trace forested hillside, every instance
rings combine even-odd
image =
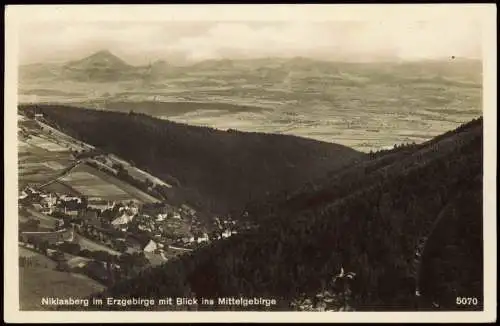
[[[239,213],[247,202],[262,200],[272,193],[295,188],[307,181],[324,175],[328,171],[333,171],[351,164],[355,161],[365,159],[366,155],[344,146],[291,136],[271,134],[237,132],[233,130],[224,131],[201,127],[195,127],[154,118],[143,114],[126,113],[92,110],[56,105],[21,105],[19,109],[28,113],[36,111],[44,114],[47,121],[72,136],[132,162],[139,167],[168,182],[174,180],[179,182],[181,187],[172,194],[178,196],[182,193],[183,199],[192,205],[215,213],[226,214],[233,211]]]
[[[366,311],[389,310],[439,309],[452,310],[465,308],[456,305],[456,296],[476,296],[480,302],[473,309],[482,309],[482,134],[482,119],[477,119],[425,144],[372,155],[372,159],[303,189],[292,195],[281,196],[281,203],[273,209],[271,200],[260,209],[255,203],[251,214],[267,214],[254,229],[198,250],[108,289],[102,296],[159,298],[194,295],[200,297],[236,296],[276,298],[278,305],[258,309],[289,310],[293,301],[300,296],[315,297],[341,269],[356,274],[351,286],[350,305],[356,310]],[[246,309],[239,306],[198,306],[197,309]],[[119,309],[115,306],[98,309]],[[415,294],[417,290],[422,294],[419,298]],[[255,306],[245,308],[255,310]]]

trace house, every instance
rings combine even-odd
[[[182,217],[179,212],[173,212],[172,217],[174,219],[182,219]]]
[[[129,209],[133,215],[137,215],[139,212],[139,207],[135,204],[132,205],[131,206],[130,204]]]
[[[158,245],[155,241],[151,240],[150,240],[146,246],[142,249],[145,252],[153,252],[157,250],[158,249]]]
[[[196,210],[195,210],[191,207],[185,204],[182,204],[181,207],[187,214],[192,215],[196,214]]]
[[[127,224],[133,220],[134,216],[132,215],[127,214],[127,211],[120,216],[113,220],[111,223],[113,226],[117,226],[121,227]]]
[[[167,214],[161,214],[161,213],[157,215],[156,221],[159,222],[163,221],[167,218]]]
[[[204,242],[208,242],[209,240],[208,234],[206,233],[205,232],[202,236],[197,238],[197,242],[199,243]]]
[[[65,198],[61,200],[61,198],[59,198],[59,202],[58,206],[59,210],[63,212],[65,214],[71,216],[77,216],[80,214],[81,204],[80,206],[81,200],[80,203],[77,199],[70,197],[69,198]]]
[[[32,186],[28,186],[26,189],[26,192],[29,194],[39,194],[40,192],[33,187]]]
[[[158,245],[154,240],[150,240],[147,244],[143,249],[143,251],[148,252],[154,252],[157,248],[158,250]]]
[[[28,197],[28,193],[27,195],[26,191],[22,190],[24,191],[21,191],[21,193],[18,198],[21,200],[26,198]]]
[[[128,211],[130,215],[137,215],[139,212],[139,208],[137,204],[132,201],[129,203],[125,203],[123,207],[122,205],[119,209],[120,212],[127,211]]]
[[[104,200],[100,198],[90,198],[87,202],[87,207],[100,210],[103,211],[108,209],[112,209],[114,207],[115,203],[111,201]]]
[[[43,199],[41,200],[41,204],[46,206],[46,207],[50,208],[56,205],[57,203],[57,198],[50,193],[47,195],[42,195]]]
[[[101,226],[101,222],[98,217],[97,212],[93,210],[86,210],[82,217],[84,221],[88,224],[96,227],[100,227]]]
[[[195,242],[195,240],[194,236],[190,236],[192,237],[186,237],[182,238],[182,242],[187,243],[191,243]]]
[[[59,201],[62,202],[70,202],[74,201],[80,204],[82,201],[82,199],[80,197],[67,195],[65,194],[63,194],[59,196]]]
[[[227,238],[231,236],[231,231],[227,229],[222,233],[222,236],[223,238]]]

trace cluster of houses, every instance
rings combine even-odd
[[[146,252],[161,254],[167,247],[171,246],[181,249],[191,249],[199,245],[215,240],[227,238],[236,233],[234,229],[235,221],[219,218],[215,219],[215,231],[208,233],[201,227],[196,214],[196,210],[189,206],[184,204],[179,207],[175,207],[165,204],[143,205],[137,202],[131,201],[117,202],[95,197],[87,198],[76,196],[46,192],[27,185],[20,193],[19,198],[20,203],[31,206],[41,213],[56,216],[56,212],[63,216],[73,219],[78,220],[85,225],[101,230],[109,229],[111,231],[133,234],[135,230],[146,236],[147,242],[142,243],[135,249]],[[105,219],[103,212],[108,212]]]
[[[21,192],[18,199],[20,203],[24,203],[31,204],[33,208],[42,213],[46,214],[50,214],[54,212],[60,200],[64,200],[56,195],[51,193],[45,193],[34,188],[30,186],[26,186]]]

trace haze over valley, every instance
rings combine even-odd
[[[73,104],[77,106],[127,112],[131,110],[179,122],[222,129],[235,129],[243,131],[290,134],[330,142],[336,142],[365,152],[390,147],[396,144],[412,142],[420,143],[480,115],[482,111],[481,92],[482,78],[481,61],[451,57],[446,60],[383,62],[341,62],[323,61],[302,57],[280,58],[204,60],[190,65],[173,65],[161,60],[140,66],[131,65],[106,49],[81,59],[73,60],[60,64],[32,64],[19,66],[19,103],[34,103],[41,102]]]

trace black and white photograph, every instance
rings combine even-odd
[[[248,322],[256,315],[286,313],[291,321],[302,319],[348,320],[366,313],[384,313],[386,320],[396,320],[390,313],[415,313],[413,321],[456,313],[455,320],[496,321],[496,38],[495,25],[496,6],[439,5],[287,5],[215,5],[193,6],[183,5],[33,6],[9,6],[6,12],[6,67],[5,140],[6,174],[5,250],[10,268],[4,280],[16,294],[4,293],[5,302],[19,317],[38,312],[50,314],[75,313],[84,316],[105,312],[111,316],[126,312],[143,313],[160,312],[164,322],[176,313],[218,312],[224,322],[233,318],[222,314],[240,312]]]

